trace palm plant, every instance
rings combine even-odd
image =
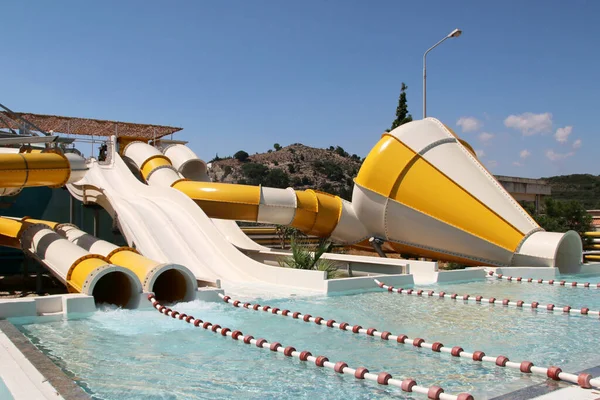
[[[316,246],[310,244],[298,236],[292,235],[290,244],[292,255],[279,260],[279,265],[283,267],[299,269],[326,271],[328,280],[340,276],[336,263],[333,260],[321,259],[322,255],[330,250],[332,243],[327,240],[320,240]]]

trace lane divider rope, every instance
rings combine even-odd
[[[588,282],[583,283],[573,282],[567,282],[564,280],[556,280],[552,279],[548,280],[540,279],[527,278],[507,276],[502,274],[499,274],[494,271],[488,271],[488,276],[494,276],[499,279],[503,279],[510,282],[524,282],[531,283],[546,284],[558,286],[570,287],[585,288],[591,288],[600,289],[600,283],[595,284],[591,284]]]
[[[381,332],[374,328],[364,328],[360,325],[354,325],[344,322],[339,323],[332,319],[326,319],[320,316],[314,317],[310,315],[266,305],[254,304],[247,302],[243,303],[239,300],[234,300],[229,296],[219,294],[223,301],[238,308],[256,311],[262,311],[272,315],[288,317],[309,323],[313,323],[331,328],[337,328],[343,331],[381,338],[383,340],[408,345],[412,344],[414,348],[427,348],[434,352],[450,354],[454,357],[465,358],[476,361],[493,363],[499,367],[507,367],[517,369],[524,373],[544,375],[554,380],[560,380],[576,384],[583,388],[589,389],[593,387],[600,388],[600,378],[593,378],[589,373],[580,373],[579,375],[563,372],[561,368],[554,366],[547,368],[536,367],[531,361],[512,362],[505,356],[488,356],[482,351],[467,352],[460,346],[448,347],[439,342],[428,343],[422,338],[411,339],[406,334],[395,335],[387,331]]]
[[[405,392],[412,392],[426,395],[429,400],[474,400],[473,396],[467,393],[462,393],[455,395],[445,393],[441,387],[435,386],[428,387],[418,386],[416,381],[410,378],[403,379],[397,378],[386,372],[372,373],[366,367],[352,368],[342,361],[333,363],[325,356],[321,355],[314,357],[310,351],[298,351],[292,346],[285,347],[279,342],[269,343],[266,339],[245,335],[240,330],[233,330],[194,317],[171,309],[160,304],[152,293],[147,297],[155,309],[167,316],[184,321],[196,327],[201,327],[206,330],[210,330],[215,333],[249,345],[254,345],[261,349],[284,354],[284,356],[297,358],[301,361],[314,363],[318,367],[325,367],[331,369],[340,374],[352,375],[357,379],[373,381],[380,385],[391,385],[399,388]]]
[[[453,300],[461,300],[479,303],[488,303],[494,305],[500,305],[510,307],[538,309],[542,308],[552,312],[561,312],[566,314],[596,315],[600,316],[600,311],[589,310],[586,306],[579,309],[568,306],[556,306],[553,304],[542,305],[538,302],[526,303],[522,300],[512,301],[509,299],[498,300],[493,297],[489,298],[484,298],[480,295],[475,296],[468,294],[461,295],[454,293],[450,295],[442,291],[436,292],[432,290],[412,289],[394,288],[393,286],[389,286],[374,278],[375,283],[381,288],[386,289],[390,292],[393,292],[411,296],[449,298]]]

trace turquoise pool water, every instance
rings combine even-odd
[[[31,321],[17,325],[25,334],[96,399],[207,399],[218,398],[273,399],[319,398],[344,399],[425,398],[419,395],[411,397],[395,388],[379,386],[274,353],[258,349],[164,316],[154,310],[140,311],[106,309],[84,319],[42,323]],[[598,316],[566,315],[539,310],[521,309],[436,298],[407,296],[377,291],[361,294],[340,296],[269,299],[264,304],[361,325],[422,338],[429,342],[440,341],[448,346],[460,345],[467,351],[481,350],[492,356],[504,355],[513,361],[529,360],[540,366],[558,365],[566,372],[575,372],[600,363],[596,346],[600,323]],[[469,392],[481,400],[547,380],[542,377],[463,359],[361,335],[356,335],[279,316],[235,308],[224,303],[192,302],[178,305],[176,310],[258,337],[328,356],[331,361],[345,361],[352,367],[364,366],[375,372],[387,371],[397,378],[413,377],[421,386],[439,385],[449,393]],[[600,290],[489,280],[477,282],[428,286],[434,290],[517,300],[600,309]],[[579,281],[600,282],[600,276],[575,278]],[[261,299],[239,299],[262,303]]]

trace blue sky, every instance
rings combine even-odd
[[[596,117],[600,103],[600,56],[598,50],[600,1],[453,1],[404,2],[394,1],[189,1],[167,2],[130,0],[93,2],[71,1],[16,1],[3,3],[3,34],[0,101],[19,111],[174,125],[186,128],[174,137],[189,141],[192,149],[202,158],[229,155],[240,149],[253,153],[266,151],[276,142],[285,145],[297,142],[318,147],[340,145],[350,152],[365,156],[394,118],[400,84],[407,82],[409,109],[415,118],[422,118],[422,52],[455,28],[462,28],[463,36],[447,41],[428,55],[428,115],[442,120],[478,150],[485,165],[498,174],[534,177],[575,173],[597,173],[595,147],[600,146]]]

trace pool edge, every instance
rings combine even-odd
[[[38,349],[9,321],[5,319],[0,319],[0,330],[33,367],[37,370],[64,400],[88,400],[92,398],[80,387],[74,382],[57,366],[45,355]],[[15,396],[15,400],[20,398]]]

